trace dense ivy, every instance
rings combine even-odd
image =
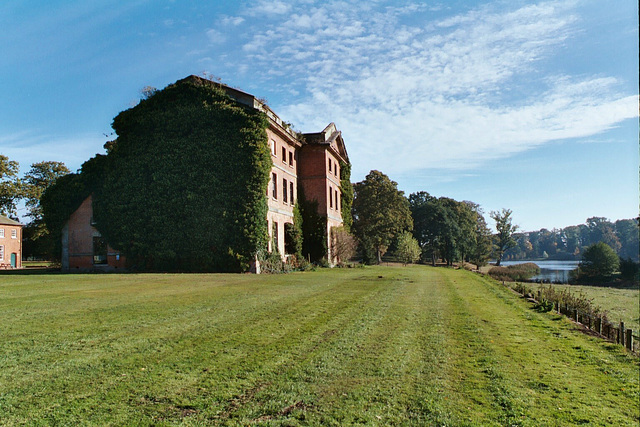
[[[328,249],[327,244],[327,217],[318,213],[318,202],[315,200],[308,200],[305,196],[302,186],[298,185],[298,206],[300,215],[302,219],[302,252],[303,256],[312,262],[320,262],[324,259],[326,263]]]
[[[94,218],[101,233],[113,247],[124,252],[134,268],[145,270],[180,271],[241,271],[247,269],[256,252],[266,249],[268,237],[266,220],[267,210],[266,189],[272,164],[267,143],[266,129],[269,121],[264,113],[239,105],[221,90],[203,79],[184,79],[155,93],[135,107],[121,113],[114,119],[113,127],[119,138],[111,145],[103,181],[94,194]]]
[[[353,186],[350,181],[351,175],[351,164],[346,162],[340,161],[340,185],[342,197],[341,202],[341,213],[343,221],[343,225],[346,231],[349,232],[353,223],[352,208],[354,195]]]
[[[285,253],[295,255],[298,259],[302,258],[303,238],[303,234],[302,225],[303,221],[299,206],[299,202],[297,201],[293,209],[294,219],[294,223],[285,223]]]
[[[84,164],[80,173],[65,176],[47,190],[43,198],[43,208],[47,225],[59,236],[65,222],[86,197],[92,194],[95,225],[113,248],[123,251],[133,269],[171,271],[245,271],[257,252],[266,251],[268,238],[266,217],[268,208],[265,192],[272,163],[267,142],[268,119],[264,113],[238,104],[212,83],[196,78],[187,78],[154,93],[135,107],[121,113],[114,119],[113,127],[119,137],[106,144],[108,156],[98,156]]]

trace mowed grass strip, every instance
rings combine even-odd
[[[241,425],[577,425],[638,425],[639,411],[638,359],[617,346],[579,333],[568,320],[554,314],[533,312],[527,303],[493,281],[463,271],[417,266],[327,270],[276,276],[224,275],[0,275],[0,424]]]

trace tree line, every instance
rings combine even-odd
[[[23,258],[36,257],[49,258],[54,250],[55,246],[54,238],[49,232],[45,224],[40,200],[45,190],[59,178],[71,172],[64,163],[55,161],[44,161],[33,163],[28,171],[21,177],[19,173],[19,163],[10,159],[4,155],[0,154],[0,214],[19,221],[18,207],[22,201],[26,209],[25,217],[29,219],[24,229],[23,240]]]
[[[612,222],[602,217],[590,217],[585,224],[560,229],[519,232],[517,225],[513,224],[512,210],[508,209],[489,212],[490,217],[495,221],[495,232],[488,227],[483,211],[478,204],[470,201],[459,201],[446,197],[435,197],[424,191],[413,193],[407,197],[397,188],[397,184],[381,172],[375,170],[370,172],[362,182],[354,184],[353,217],[353,233],[358,239],[361,257],[365,263],[379,263],[387,250],[394,251],[402,262],[420,260],[435,265],[439,260],[449,265],[462,261],[482,266],[494,258],[498,266],[502,260],[541,259],[584,260],[584,266],[590,266],[592,258],[617,258],[612,270],[620,270],[637,268],[638,256],[638,219],[625,219]],[[590,270],[601,270],[588,267],[581,273],[588,278],[598,276]],[[601,255],[603,244],[612,249],[605,255]],[[407,242],[407,233],[411,233],[415,246]],[[608,271],[604,276],[598,273],[602,277],[611,277]]]
[[[575,225],[559,229],[553,229],[549,230],[544,228],[536,231],[517,233],[513,236],[517,244],[505,251],[505,257],[512,260],[529,259],[580,260],[587,249],[594,244],[602,242],[610,246],[621,259],[629,259],[635,262],[639,262],[638,249],[639,245],[638,224],[638,219],[623,219],[613,222],[603,217],[592,217],[587,219],[585,224]]]
[[[379,263],[386,252],[391,248],[403,262],[411,262],[421,259],[434,265],[440,260],[449,265],[463,260],[478,265],[485,265],[490,257],[495,256],[500,260],[503,252],[516,243],[512,237],[517,228],[512,222],[512,211],[505,209],[489,213],[498,225],[498,232],[494,235],[486,222],[482,208],[476,203],[469,201],[459,201],[446,197],[437,198],[424,191],[413,193],[406,198],[403,191],[397,189],[397,183],[381,172],[373,169],[362,182],[354,184],[354,198],[352,207],[353,221],[352,231],[359,241],[361,258],[367,263]],[[408,239],[408,232],[415,243]]]

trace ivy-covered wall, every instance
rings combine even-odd
[[[209,271],[245,271],[256,251],[266,249],[268,236],[266,223],[267,205],[265,192],[272,164],[266,137],[267,117],[259,111],[241,106],[231,99],[220,89],[199,80],[183,80],[156,93],[132,109],[122,112],[114,119],[113,127],[118,137],[110,152],[104,180],[94,194],[94,216],[99,230],[113,247],[122,251],[136,267],[146,270]]]
[[[305,195],[302,185],[298,185],[298,207],[300,216],[302,219],[302,256],[312,262],[318,262],[327,258],[327,216],[318,214],[318,202],[315,200],[308,200]]]
[[[341,202],[341,214],[343,222],[343,225],[347,232],[350,232],[353,223],[352,208],[354,194],[353,187],[350,180],[351,174],[351,164],[340,160],[340,186],[342,197]]]
[[[97,228],[113,248],[122,251],[133,269],[169,271],[245,271],[256,252],[266,250],[268,238],[266,190],[272,163],[267,142],[268,119],[264,113],[238,104],[217,87],[201,79],[185,79],[156,92],[136,106],[119,114],[112,123],[118,139],[107,145],[108,154],[103,165],[99,181],[92,185],[94,218]]]

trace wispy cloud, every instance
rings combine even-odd
[[[226,41],[226,37],[224,33],[215,29],[208,29],[206,32],[207,37],[210,43],[215,44],[221,44],[225,42]]]
[[[55,135],[43,134],[30,131],[25,131],[12,134],[0,135],[0,154],[6,155],[11,159],[20,159],[20,170],[25,173],[29,168],[31,164],[46,160],[60,161],[65,163],[72,171],[78,169],[85,161],[99,153],[105,152],[103,146],[107,139],[105,135],[89,134]]]
[[[253,4],[249,6],[245,13],[251,16],[260,15],[282,15],[287,13],[291,10],[292,6],[289,2],[284,1],[280,0],[256,0]]]
[[[575,0],[542,2],[506,9],[491,4],[442,18],[444,6],[426,7],[422,2],[406,3],[400,7],[390,6],[384,1],[347,4],[337,0],[322,1],[300,0],[290,2],[257,0],[235,20],[246,18],[248,31],[242,44],[242,62],[269,86],[286,94],[299,94],[294,103],[275,106],[281,115],[306,131],[317,131],[333,120],[343,130],[358,173],[376,167],[390,173],[433,168],[463,169],[477,166],[485,161],[512,155],[556,140],[594,135],[611,128],[627,118],[637,117],[637,94],[619,93],[616,79],[604,76],[571,76],[549,68],[549,61],[562,54],[572,39],[580,36],[580,19]],[[218,40],[218,33],[207,34],[211,40]],[[259,13],[267,16],[256,26]]]

